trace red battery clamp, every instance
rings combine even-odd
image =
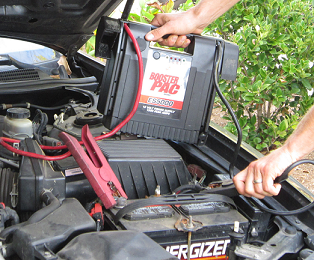
[[[127,198],[127,196],[122,188],[120,183],[105,157],[94,139],[87,124],[82,129],[81,139],[85,147],[86,147],[87,153],[84,150],[79,143],[77,139],[63,132],[60,133],[59,136],[63,141],[70,151],[83,172],[93,188],[95,192],[100,199],[103,203],[106,209],[111,208],[116,205],[116,201],[114,197],[122,197]],[[89,155],[88,157],[87,152]]]

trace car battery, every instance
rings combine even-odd
[[[194,35],[190,37],[192,42],[186,52],[173,51],[169,49],[153,47],[151,42],[145,40],[145,35],[152,29],[151,25],[128,22],[128,25],[140,46],[144,67],[144,74],[143,83],[139,106],[134,116],[120,131],[127,133],[190,143],[197,143],[206,136],[215,95],[214,80],[215,60],[217,56],[218,45],[222,45],[222,61],[218,71],[222,79],[235,80],[236,76],[239,50],[237,45],[217,38]],[[132,42],[119,22],[109,18],[103,18],[98,29],[98,36],[96,42],[96,55],[108,58],[100,90],[100,95],[98,105],[98,111],[104,114],[103,122],[106,128],[112,129],[120,123],[130,112],[134,104],[138,86],[139,71],[138,66],[138,59]]]
[[[113,220],[119,209],[114,208],[104,212],[106,225],[111,229],[141,231],[147,235],[162,246],[169,252],[180,259],[188,259],[188,251],[190,250],[190,259],[226,259],[226,250],[230,240],[229,234],[234,230],[235,222],[239,222],[240,231],[246,234],[249,226],[248,220],[235,209],[223,202],[209,202],[203,203],[182,205],[175,210],[169,206],[151,206],[137,209],[125,215],[116,225]],[[201,228],[191,232],[190,249],[188,247],[188,232],[183,230],[179,231],[180,223],[186,220],[181,214],[192,216],[193,222]]]

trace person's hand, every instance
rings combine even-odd
[[[275,178],[281,175],[286,168],[295,161],[292,157],[290,153],[283,147],[272,152],[268,155],[250,163],[249,166],[242,171],[237,174],[233,179],[236,188],[239,193],[248,197],[255,197],[261,199],[268,196],[278,195],[282,185],[274,183]]]
[[[172,47],[183,48],[187,47],[190,43],[190,40],[185,35],[191,33],[197,34],[201,34],[203,30],[207,25],[200,22],[198,18],[195,15],[192,9],[188,11],[183,13],[169,14],[157,14],[151,23],[153,25],[158,27],[150,32],[145,36],[146,40],[151,41],[157,41],[159,44]],[[165,39],[161,38],[166,35],[170,35]]]

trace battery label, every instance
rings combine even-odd
[[[220,240],[201,242],[196,242],[191,244],[190,253],[190,259],[199,260],[223,259],[227,259],[226,252],[227,247],[230,242],[230,239],[224,239]],[[186,244],[174,244],[176,245],[172,245],[164,246],[164,247],[168,252],[182,260],[188,259],[188,245]]]
[[[74,168],[65,170],[65,176],[67,177],[76,175],[83,174],[83,170],[82,172],[81,168],[77,167],[79,168]]]
[[[174,210],[171,208],[167,206],[152,206],[150,207],[140,208],[128,213],[124,216],[125,219],[130,220],[137,220],[152,219],[165,218],[169,218],[173,217],[174,214]]]
[[[187,86],[192,61],[192,57],[186,55],[173,53],[174,54],[169,54],[157,49],[150,49],[148,52],[148,57],[144,75],[142,91],[138,111],[145,113],[153,114],[173,118],[178,118],[180,117]]]

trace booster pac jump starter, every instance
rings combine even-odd
[[[215,61],[219,44],[223,47],[222,61],[219,70],[221,78],[228,80],[235,80],[239,53],[238,46],[220,39],[195,35],[191,36],[192,42],[186,52],[173,51],[168,49],[155,47],[143,37],[153,28],[149,24],[127,23],[139,44],[144,64],[144,78],[139,106],[134,116],[121,130],[122,132],[144,136],[194,143],[198,143],[206,133],[209,123],[215,95],[214,82],[214,71]],[[101,35],[97,34],[96,43],[96,56],[107,58],[107,63],[100,89],[100,96],[98,104],[98,110],[105,115],[103,122],[106,128],[112,129],[128,115],[132,108],[138,88],[138,61],[132,42],[124,31],[121,21],[110,18],[102,18],[98,32],[105,32]]]

